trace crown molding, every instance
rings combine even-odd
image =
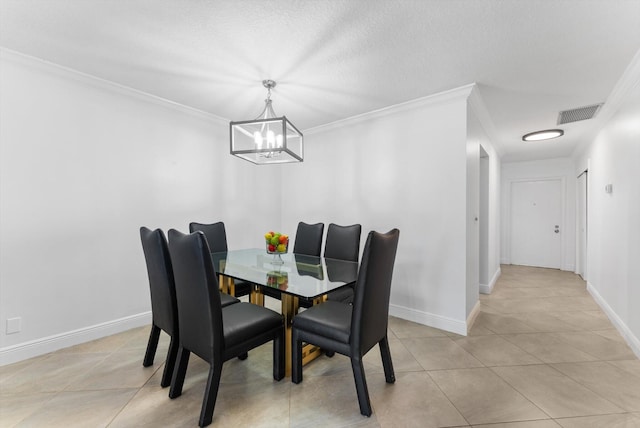
[[[630,93],[632,93],[635,86],[640,85],[640,50],[638,50],[611,92],[594,120],[593,126],[588,134],[595,137],[604,127],[625,102]],[[578,158],[589,146],[594,139],[586,139],[578,144],[572,153],[571,158]]]
[[[328,131],[388,116],[402,112],[418,109],[428,106],[434,105],[445,104],[454,101],[466,99],[472,91],[475,84],[470,84],[464,86],[424,97],[393,105],[336,121],[304,130],[303,132],[305,136],[311,135]]]
[[[23,53],[2,47],[0,47],[0,59],[6,61],[22,65],[26,67],[38,69],[46,73],[73,80],[79,83],[112,92],[146,102],[150,103],[208,121],[220,124],[228,125],[229,120],[201,110],[194,108],[139,90],[108,80],[70,68],[36,57],[31,56]]]
[[[633,88],[640,83],[640,49],[636,54],[618,82],[617,82],[608,98],[605,102],[598,116],[603,125],[605,123],[615,114],[626,100],[629,93],[631,93]]]

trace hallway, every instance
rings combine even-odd
[[[226,362],[212,426],[265,427],[365,426],[376,427],[442,427],[465,426],[503,428],[537,428],[640,427],[640,362],[587,292],[584,281],[572,273],[556,270],[504,265],[492,295],[481,295],[481,311],[467,338],[392,317],[389,322],[390,342],[397,382],[392,385],[385,384],[378,350],[374,349],[365,357],[365,369],[374,412],[370,419],[360,415],[349,360],[343,356],[321,357],[304,368],[304,381],[296,386],[286,379],[275,383],[271,377],[271,348],[268,344],[251,352],[247,360]],[[168,340],[163,333],[154,366],[145,369],[141,366],[149,328],[144,327],[73,347],[0,368],[0,427],[73,427],[196,427],[208,367],[196,357],[191,358],[182,397],[169,401],[168,390],[159,387]]]

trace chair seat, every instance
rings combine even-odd
[[[221,307],[223,308],[230,305],[235,304],[240,302],[240,300],[236,298],[225,293],[220,293]]]
[[[300,330],[304,330],[342,343],[349,344],[351,325],[352,305],[334,301],[327,301],[321,304],[316,305],[295,316],[293,320],[293,327]]]
[[[264,307],[245,302],[241,302],[223,308],[222,312],[223,322],[223,329],[226,348],[231,348],[240,343],[244,342],[247,338],[259,335],[264,332],[283,326],[283,319],[282,315]]]

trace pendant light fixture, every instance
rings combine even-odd
[[[303,162],[303,135],[285,116],[277,117],[272,107],[271,90],[276,86],[276,82],[272,80],[263,80],[262,84],[267,90],[267,96],[264,109],[256,119],[244,121],[230,121],[230,153],[255,164],[269,164]]]

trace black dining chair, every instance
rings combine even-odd
[[[297,228],[294,244],[293,251],[294,254],[298,254],[319,257],[321,253],[322,239],[324,231],[324,223],[308,224],[303,222],[299,222]],[[281,295],[279,291],[271,289],[267,287],[263,287],[263,295],[277,299],[281,299]],[[303,304],[301,300],[301,306]]]
[[[153,364],[161,331],[165,331],[171,338],[160,386],[165,387],[170,384],[178,350],[179,334],[175,285],[172,264],[170,259],[166,237],[161,229],[151,230],[145,227],[140,227],[140,235],[147,268],[150,289],[152,312],[152,326],[143,363],[144,368]],[[232,296],[225,295],[221,297],[223,307],[240,301]]]
[[[199,426],[206,426],[212,422],[215,405],[221,377],[223,363],[269,341],[273,341],[273,378],[280,381],[285,375],[284,350],[284,325],[283,316],[269,309],[248,303],[242,302],[222,308],[218,288],[217,279],[206,238],[201,231],[186,235],[172,229],[169,233],[169,248],[174,270],[179,323],[179,347],[176,366],[173,374],[169,396],[173,399],[181,395],[187,369],[190,354],[193,353],[207,362],[210,366],[208,378],[199,420]]]
[[[343,260],[357,262],[359,257],[361,230],[361,225],[357,224],[348,226],[342,226],[331,223],[328,228],[325,243],[324,258]],[[341,301],[352,304],[354,292],[353,285],[352,285],[327,293],[327,300]]]
[[[150,289],[152,313],[152,326],[143,363],[144,368],[153,364],[161,330],[165,331],[171,338],[161,382],[162,387],[168,386],[171,380],[178,350],[179,337],[176,298],[172,266],[164,233],[160,229],[152,230],[145,227],[140,227],[140,235],[147,268]]]
[[[193,222],[189,224],[189,229],[190,233],[197,231],[202,231],[204,234],[207,240],[212,253],[219,252],[226,252],[228,250],[225,226],[223,222],[219,222],[211,224],[206,224]],[[250,294],[252,289],[252,284],[248,282],[239,280],[234,280],[234,290],[233,294],[236,298]]]
[[[364,370],[363,357],[377,343],[380,348],[386,383],[395,383],[395,378],[387,335],[389,302],[392,277],[400,230],[394,229],[385,234],[370,231],[366,243],[356,285],[353,305],[335,301],[327,301],[322,304],[314,306],[295,316],[292,323],[292,381],[297,384],[303,381],[302,364],[302,342],[309,343],[350,357],[361,415],[370,416],[372,412]]]
[[[341,226],[333,223],[329,223],[325,240],[324,255],[325,258],[358,262],[359,254],[361,231],[361,225],[357,224],[346,226]],[[327,300],[341,301],[351,303],[353,299],[353,284],[327,293]],[[300,307],[308,308],[314,305],[312,300],[300,299],[299,303]],[[331,356],[330,351],[327,355]]]
[[[321,252],[322,239],[324,230],[324,223],[308,224],[303,222],[299,222],[297,228],[293,251],[296,254],[301,254],[319,257]]]

